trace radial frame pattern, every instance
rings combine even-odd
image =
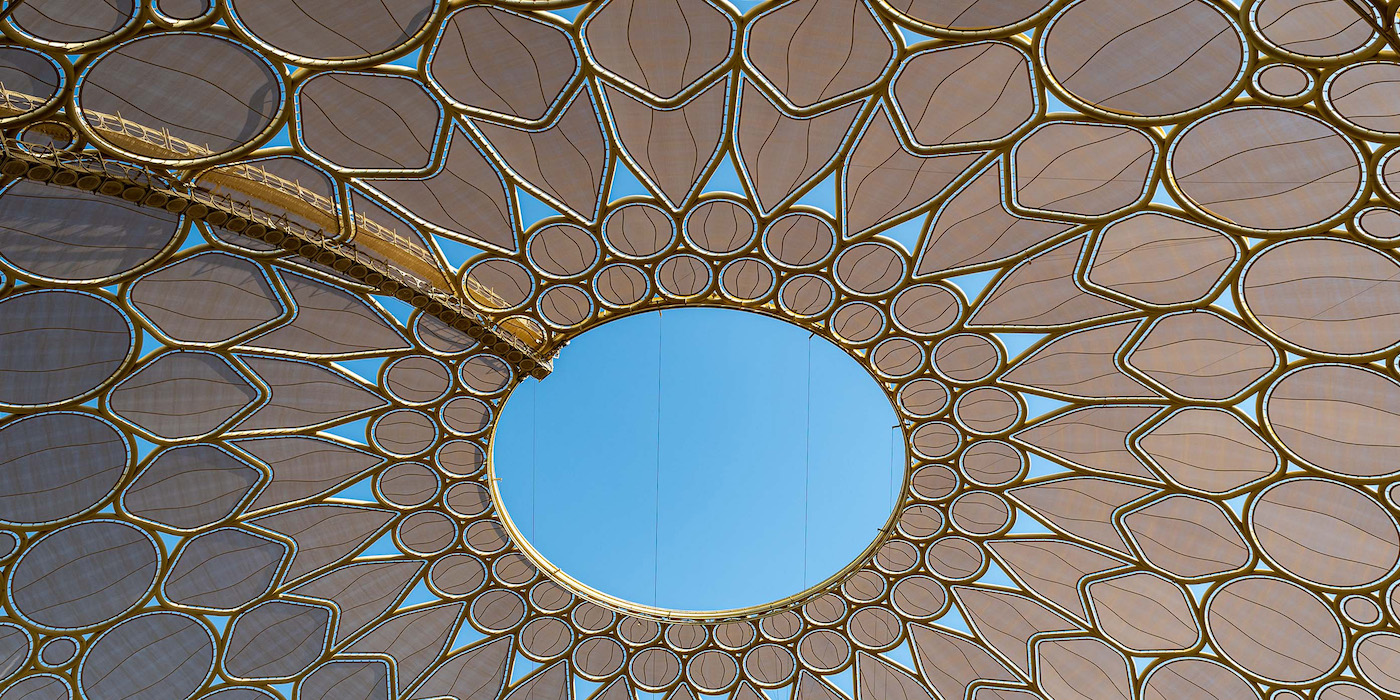
[[[474,4],[455,0],[20,0],[0,10],[0,503],[0,698],[484,700],[791,697],[795,700],[1359,699],[1400,695],[1400,424],[1400,148],[1398,3],[1379,0],[769,0],[741,13],[721,0],[524,0]],[[592,591],[539,556],[504,512],[490,457],[496,415],[525,376],[544,377],[568,340],[624,315],[688,305],[740,309],[780,318],[835,342],[866,368],[900,414],[906,469],[898,504],[878,538],[849,566],[808,590],[753,609],[697,612],[657,609]]]

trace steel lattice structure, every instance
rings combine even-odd
[[[0,233],[0,700],[321,700],[629,700],[636,697],[825,700],[1356,700],[1400,695],[1400,259],[1400,49],[1395,2],[1341,0],[772,0],[743,13],[719,0],[20,0],[0,8],[0,128],[4,128]],[[492,478],[490,438],[501,406],[525,375],[544,376],[567,341],[621,315],[696,304],[765,313],[822,335],[865,365],[901,415],[907,470],[896,512],[862,557],[820,585],[760,608],[702,613],[642,607],[586,588],[533,551],[505,514]],[[361,379],[338,362],[382,357],[379,376]],[[743,192],[710,191],[711,175],[732,166]],[[524,225],[521,192],[558,213]],[[616,172],[632,173],[648,194],[611,192]],[[1030,416],[1024,395],[1056,398],[1064,407]],[[455,269],[441,251],[449,243],[480,251]],[[322,431],[366,419],[362,443]],[[909,250],[889,235],[900,225],[922,227]],[[336,496],[369,479],[374,503]],[[1031,454],[1057,464],[1058,473],[1030,475]],[[1035,334],[1027,350],[1007,352],[1011,334]],[[370,553],[387,535],[397,553]],[[390,315],[390,296],[414,310]],[[435,600],[405,603],[425,586]]]

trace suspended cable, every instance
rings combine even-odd
[[[538,382],[533,382],[531,388],[531,412],[532,416],[531,431],[531,456],[530,479],[531,498],[530,527],[529,536],[532,541],[536,539],[536,526],[538,506],[537,499],[537,454],[538,402]]]
[[[810,468],[812,385],[812,347],[815,334],[811,333],[808,338],[806,368],[805,433],[804,456],[803,525],[803,589],[808,585],[808,554],[810,521],[809,517],[810,505]]]
[[[899,425],[897,424],[891,427],[889,450],[889,461],[888,470],[890,494],[892,503],[898,503],[897,485],[895,474],[897,469],[896,454],[896,438],[898,434]]]
[[[663,329],[664,314],[658,310],[657,319],[657,359],[656,404],[655,412],[656,422],[655,490],[654,499],[654,524],[653,528],[654,542],[653,606],[658,606],[659,576],[659,545],[661,474],[662,428],[661,418],[662,410]]]

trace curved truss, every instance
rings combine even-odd
[[[0,125],[6,130],[0,196],[0,408],[12,414],[0,423],[0,700],[19,698],[503,698],[764,697],[942,700],[1248,698],[1332,700],[1400,695],[1400,424],[1400,259],[1400,128],[1394,3],[1351,0],[782,0],[741,13],[711,0],[474,3],[425,0],[26,0],[5,6],[0,49]],[[490,474],[490,437],[501,403],[570,339],[620,315],[690,304],[755,310],[820,333],[867,366],[901,414],[908,468],[896,513],[866,554],[825,583],[762,608],[706,613],[645,608],[588,590],[537,556],[504,515]],[[526,194],[555,212],[535,222],[522,213]],[[324,432],[363,420],[363,442]],[[359,377],[346,361],[382,360],[375,376]],[[368,482],[373,502],[342,496]],[[709,185],[732,172],[738,193]]]

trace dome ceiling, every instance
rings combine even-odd
[[[5,3],[0,62],[0,124],[4,129],[0,234],[0,699],[604,700],[792,697],[796,700],[1162,700],[1182,698],[1355,700],[1400,695],[1400,389],[1395,360],[1400,341],[1400,96],[1393,3],[1330,0],[786,0],[739,11],[713,0],[471,3],[412,0],[26,0]],[[831,580],[768,607],[704,614],[649,608],[602,596],[549,567],[503,516],[487,464],[495,415],[524,376],[546,377],[566,341],[618,315],[685,305],[745,308],[795,323],[840,345],[877,377],[901,415],[908,467],[897,513],[868,552]],[[341,498],[348,485],[369,481],[374,502]],[[362,379],[346,367],[364,358],[383,365]],[[724,193],[706,184],[730,171],[739,184]],[[360,441],[323,431],[362,422]],[[531,199],[554,211],[533,221]]]

